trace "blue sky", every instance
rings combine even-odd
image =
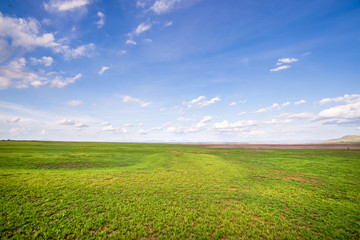
[[[307,0],[301,1],[279,0],[269,1],[229,0],[225,1],[211,0],[41,0],[33,1],[1,0],[0,5],[0,139],[72,140],[77,141],[248,142],[302,142],[322,140],[360,133],[360,1],[350,0]]]

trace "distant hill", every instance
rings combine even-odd
[[[360,135],[348,135],[344,136],[340,138],[328,140],[324,141],[324,143],[347,143],[356,142],[360,142]]]

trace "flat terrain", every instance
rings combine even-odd
[[[0,235],[2,239],[240,239],[360,239],[360,150],[319,149],[279,149],[211,148],[207,145],[141,144],[123,143],[38,142],[1,141],[0,146]]]
[[[213,143],[209,144],[196,144],[196,145],[209,148],[233,148],[254,149],[323,149],[356,150],[360,150],[360,143]]]

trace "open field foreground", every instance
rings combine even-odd
[[[2,239],[226,239],[360,239],[360,150],[349,150],[249,149],[231,148],[208,148],[204,146],[159,144],[35,142],[1,141],[0,146],[0,175],[1,209],[0,230]]]

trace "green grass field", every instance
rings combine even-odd
[[[1,214],[0,225],[1,239],[224,239],[360,239],[360,151],[332,150],[258,150],[236,149],[213,149],[194,146],[158,144],[101,143],[32,142],[1,141],[0,146],[0,171]]]

